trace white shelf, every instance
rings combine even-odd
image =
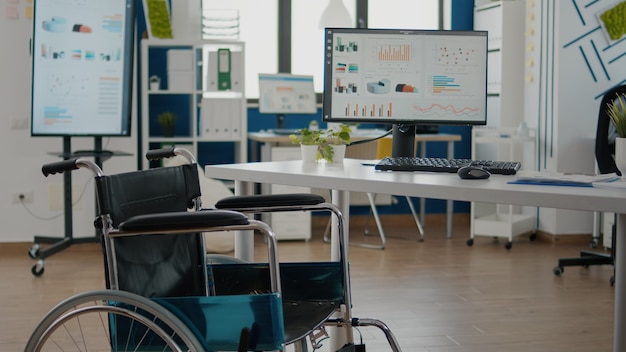
[[[471,207],[471,241],[477,236],[504,237],[508,238],[507,247],[509,249],[514,236],[536,232],[536,215],[531,209],[510,205],[480,203],[472,202]],[[472,159],[481,159],[476,155],[477,145],[488,144],[496,145],[499,149],[496,158],[491,157],[486,159],[493,159],[513,161],[519,161],[524,151],[524,146],[527,144],[531,146],[533,156],[536,143],[536,129],[528,129],[527,134],[520,136],[517,129],[505,128],[501,129],[487,128],[472,128]],[[521,167],[524,168],[524,162]]]
[[[244,43],[239,41],[155,39],[144,39],[141,43],[141,79],[140,83],[143,88],[141,96],[142,112],[142,147],[144,153],[156,144],[181,145],[188,148],[197,158],[201,158],[199,146],[204,143],[219,142],[235,142],[234,162],[247,162],[247,110],[244,92]],[[182,121],[178,127],[183,127],[183,133],[177,133],[172,137],[162,136],[155,132],[156,116],[163,111],[174,111]],[[228,48],[227,55],[228,65],[221,66],[230,68],[226,75],[217,73],[218,61],[222,62],[217,54]],[[161,89],[153,90],[149,89],[149,77],[156,75],[161,77]],[[226,90],[220,90],[217,85],[227,83],[231,86]],[[143,158],[143,168],[147,169],[151,163]],[[151,59],[160,60],[158,64],[150,63]]]
[[[473,219],[474,223],[474,232],[483,236],[502,237],[511,238],[515,236],[532,232],[535,230],[536,218],[534,215],[526,214],[510,214],[495,213]]]

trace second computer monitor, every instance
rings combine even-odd
[[[277,118],[277,128],[282,128],[283,119],[285,114],[314,114],[317,112],[316,99],[314,88],[314,80],[313,76],[307,75],[302,75],[284,74],[280,73],[278,74],[259,74],[259,112],[266,114],[276,114]]]

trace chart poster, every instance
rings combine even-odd
[[[32,114],[31,135],[38,136],[68,135],[87,136],[128,135],[130,130],[130,109],[134,6],[132,0],[37,0],[34,7],[32,54],[33,75],[32,90]]]

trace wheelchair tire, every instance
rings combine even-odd
[[[163,351],[203,351],[204,347],[190,329],[178,318],[164,307],[149,299],[129,292],[114,290],[102,290],[82,293],[69,298],[58,304],[43,318],[29,338],[25,348],[25,352],[50,351],[116,350],[153,350],[156,345]],[[111,324],[120,327],[113,335],[110,330]],[[112,336],[117,336],[116,348],[112,348]],[[118,302],[112,305],[108,302]],[[135,338],[132,342],[130,336]]]

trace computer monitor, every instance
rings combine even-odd
[[[277,74],[262,74],[259,74],[259,112],[265,114],[276,114],[277,120],[277,124],[276,128],[283,128],[284,118],[285,114],[314,114],[317,112],[316,99],[314,88],[314,77],[309,75]]]
[[[487,31],[420,30],[402,29],[361,29],[325,28],[325,66],[323,104],[323,120],[327,122],[354,123],[380,123],[393,124],[393,156],[414,156],[415,125],[485,125],[487,116]]]

